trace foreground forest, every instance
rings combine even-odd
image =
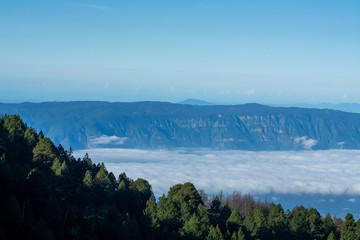
[[[26,125],[18,115],[5,115],[0,120],[0,239],[210,239],[222,239],[226,240],[253,239],[360,239],[360,220],[355,221],[352,214],[347,214],[344,221],[338,218],[333,219],[330,215],[321,216],[316,209],[299,206],[285,212],[280,204],[276,205],[272,203],[255,201],[252,196],[236,193],[228,197],[217,196],[209,197],[202,191],[197,190],[192,183],[177,184],[169,189],[168,194],[155,199],[151,186],[146,179],[130,179],[124,172],[116,178],[112,173],[107,171],[104,164],[94,164],[87,154],[83,159],[74,159],[71,149],[65,150],[60,144],[57,148],[50,139]]]

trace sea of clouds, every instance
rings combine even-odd
[[[360,150],[337,150],[315,151],[262,151],[258,152],[229,150],[219,151],[205,149],[199,150],[186,149],[170,150],[149,150],[106,148],[96,148],[76,151],[73,156],[82,158],[87,152],[94,162],[104,162],[108,170],[113,172],[117,176],[124,171],[132,179],[143,178],[149,181],[156,196],[160,196],[162,192],[166,194],[170,186],[178,183],[193,182],[198,189],[202,189],[209,193],[216,193],[220,191],[227,193],[238,191],[243,193],[260,194],[274,193],[283,194],[360,195]]]

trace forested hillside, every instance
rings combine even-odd
[[[60,143],[67,148],[81,149],[101,147],[134,148],[144,149],[195,148],[230,149],[247,150],[292,150],[315,149],[360,149],[360,114],[324,109],[294,108],[272,107],[256,104],[199,106],[161,102],[146,102],[118,103],[100,102],[46,102],[42,103],[0,104],[0,113],[9,114],[19,114],[25,122],[36,129],[41,130],[56,143]]]
[[[57,148],[51,140],[33,129],[26,126],[18,115],[4,115],[0,122],[0,239],[203,239],[222,239],[226,240],[257,239],[360,239],[360,219],[356,222],[351,214],[347,215],[343,223],[341,219],[332,219],[329,215],[321,216],[316,209],[299,206],[287,212],[279,205],[255,201],[250,195],[235,194],[225,199],[220,196],[207,197],[205,193],[196,189],[192,183],[178,184],[170,188],[168,193],[156,200],[152,192],[151,185],[144,179],[133,180],[122,173],[116,178],[112,173],[107,171],[104,164],[94,164],[87,154],[83,159],[74,159],[71,150],[65,150],[60,144]]]

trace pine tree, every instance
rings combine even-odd
[[[33,152],[33,158],[34,162],[41,163],[51,164],[55,159],[56,157],[56,148],[49,138],[40,138],[40,139],[36,146],[34,147]]]
[[[83,180],[83,184],[88,187],[92,187],[93,183],[92,175],[91,174],[89,170],[86,170],[85,175]]]
[[[210,208],[208,210],[208,214],[210,221],[210,223],[214,226],[218,225],[219,220],[222,208],[221,206],[221,202],[218,196],[215,196],[215,197],[212,202],[211,201]]]
[[[357,238],[360,239],[360,220],[359,218],[356,222],[356,229],[355,230]]]
[[[31,149],[35,147],[38,140],[38,137],[35,130],[32,128],[27,128],[25,132],[25,133],[24,137],[27,142],[28,145]]]
[[[288,230],[288,226],[284,212],[284,211],[281,205],[279,203],[278,205],[272,204],[271,209],[268,215],[267,222],[268,220],[268,225],[270,229],[273,239],[281,239],[285,238],[285,235]]]
[[[235,232],[234,231],[230,239],[231,240],[238,240],[237,233]]]
[[[54,172],[56,176],[60,176],[61,174],[61,165],[60,160],[59,158],[55,158],[55,159],[52,164],[51,168]]]
[[[239,229],[243,224],[243,220],[238,210],[236,209],[233,210],[231,214],[226,223],[226,226],[230,233],[233,233],[238,231]]]
[[[176,184],[175,186],[171,187],[168,193],[168,199],[172,202],[180,209],[181,213],[181,221],[184,223],[192,217],[192,216],[197,210],[199,204],[203,204],[201,197],[195,187],[192,183],[186,182],[188,183],[180,184]]]
[[[143,214],[148,220],[149,218],[151,228],[155,229],[157,230],[160,226],[159,221],[156,215],[156,202],[154,197],[152,196],[151,196],[146,203],[146,208],[144,209]]]
[[[335,225],[334,221],[330,215],[331,214],[326,214],[326,215],[323,220],[323,225],[324,233],[327,237],[332,231],[335,237],[339,235],[339,230],[337,226]]]
[[[126,191],[128,189],[124,180],[122,180],[119,184],[117,189],[119,190],[117,191]]]
[[[95,176],[94,181],[95,184],[103,188],[104,189],[109,188],[111,186],[111,182],[106,171],[106,169],[104,163],[101,163],[101,164],[100,168],[98,172]]]
[[[309,213],[308,220],[309,218],[310,234],[312,235],[313,239],[322,239],[325,237],[324,230],[323,222],[321,217],[319,213],[316,209],[312,208],[310,208],[308,212]]]
[[[207,240],[224,240],[223,236],[218,225],[216,227],[210,226],[209,234],[208,235],[206,239]]]
[[[352,240],[357,239],[356,236],[356,226],[354,218],[352,214],[348,213],[345,218],[345,220],[341,227],[341,240]]]
[[[237,233],[237,239],[240,240],[245,240],[245,238],[246,240],[245,235],[242,229],[242,228],[239,228],[238,232]]]
[[[200,239],[198,240],[203,239],[203,233],[201,229],[201,226],[202,224],[198,218],[194,213],[193,215],[189,220],[185,222],[184,226],[179,231],[181,236],[185,239],[195,239],[193,240]]]
[[[255,208],[245,219],[245,224],[247,228],[250,232],[250,234],[253,238],[257,238],[262,239],[264,234],[265,234],[266,224],[266,219],[263,213],[260,208]]]
[[[308,214],[308,210],[302,206],[296,206],[291,212],[289,218],[289,226],[294,238],[297,239],[309,239],[311,238]]]
[[[328,235],[327,240],[336,240],[336,238],[334,232],[332,232]]]
[[[61,175],[64,175],[68,173],[69,171],[69,169],[68,169],[66,161],[64,160],[61,165],[60,171],[61,169]]]

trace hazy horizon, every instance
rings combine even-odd
[[[134,101],[120,101],[96,100],[87,99],[71,100],[72,99],[66,100],[42,100],[44,101],[33,99],[5,99],[7,98],[1,99],[0,97],[0,103],[18,104],[21,103],[34,103],[57,102],[76,102],[80,101],[89,102],[107,102],[111,103],[124,102],[167,102],[176,104],[181,103],[188,101],[198,101],[212,105],[230,105],[253,104],[258,104],[270,106],[319,106],[325,104],[337,106],[335,105],[350,105],[354,104],[356,105],[360,105],[360,102],[337,102],[339,103],[321,101],[312,103],[300,102],[287,103],[285,102],[281,103],[275,102],[258,102],[254,101],[244,102],[224,102],[220,101],[216,102],[210,102],[203,99],[193,98],[189,98],[178,100],[180,101],[154,100],[142,99]],[[193,105],[197,105],[196,103]]]
[[[223,104],[233,104],[251,102],[266,104],[323,103],[360,102],[358,91],[360,87],[360,28],[360,2],[352,0],[289,1],[281,0],[251,2],[247,1],[179,1],[175,2],[138,0],[129,2],[109,1],[33,1],[6,1],[0,4],[0,30],[3,36],[0,40],[0,95],[3,100],[33,101],[37,102],[50,101],[100,100],[112,102],[157,101],[178,102],[190,98]]]

